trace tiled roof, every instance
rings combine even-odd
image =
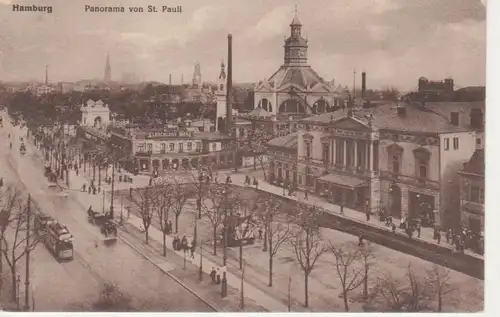
[[[408,104],[400,103],[399,106],[406,109],[406,115],[398,115],[397,104],[391,103],[372,108],[362,109],[357,109],[353,110],[353,117],[365,123],[368,123],[368,117],[371,115],[373,119],[371,124],[375,127],[380,129],[393,130],[404,132],[423,132],[436,133],[457,132],[470,131],[470,129],[463,127],[458,127],[453,125],[440,115],[428,110],[425,110]],[[327,123],[347,117],[348,109],[341,109],[333,112],[309,117],[299,121],[305,123]]]
[[[256,108],[249,113],[248,112],[248,116],[265,117],[269,117],[273,115],[271,114],[264,109],[259,107],[257,108]]]
[[[281,147],[292,148],[296,148],[297,146],[297,133],[292,133],[285,136],[280,137],[270,140],[267,144],[271,146]]]
[[[315,86],[320,83],[324,84],[328,86],[324,79],[317,74],[311,67],[307,65],[293,66],[283,65],[270,77],[268,81],[274,88],[279,89],[284,86],[290,83],[295,85],[304,90],[311,88]]]
[[[485,165],[484,150],[480,149],[479,149],[474,152],[474,153],[469,161],[465,165],[461,172],[463,173],[479,175],[480,176],[484,176],[485,169]]]
[[[470,116],[471,109],[479,109],[485,111],[485,101],[475,101],[473,102],[426,102],[425,107],[439,114],[445,118],[450,118],[452,112],[457,112],[461,114],[465,114],[466,116]],[[459,122],[460,126],[465,127],[469,127],[470,120],[460,120]]]

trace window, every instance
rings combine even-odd
[[[196,142],[196,150],[197,152],[201,152],[202,145],[201,142]]]
[[[456,126],[460,125],[459,124],[459,113],[457,112],[451,112],[450,123]]]
[[[470,201],[482,204],[484,204],[484,189],[479,187],[480,186],[472,185],[470,191]]]
[[[161,149],[160,153],[164,154],[166,151],[166,144],[164,143],[161,144]]]
[[[179,153],[183,152],[183,143],[179,143]]]
[[[422,179],[428,178],[427,177],[427,161],[425,161],[419,160],[418,165],[418,177]]]
[[[449,138],[445,138],[444,141],[444,150],[447,151],[449,150]]]
[[[190,151],[192,150],[192,144],[193,143],[189,142],[187,144],[187,150]]]
[[[153,144],[149,143],[147,145],[147,151],[148,153],[152,153],[152,145]]]
[[[311,156],[311,143],[307,141],[305,143],[305,155],[306,159],[309,159]]]
[[[217,147],[216,143],[212,143],[212,151],[217,151]]]
[[[482,138],[476,138],[476,144],[477,146],[481,146],[481,142],[482,144],[481,139]]]
[[[245,135],[244,130],[245,129],[240,127],[239,130],[239,137],[244,137]]]
[[[398,155],[393,155],[392,158],[392,172],[395,174],[400,174],[400,156]]]
[[[140,143],[142,144],[138,144],[138,152],[145,152],[146,145],[144,144],[146,143]]]
[[[173,143],[169,143],[169,151],[172,152],[173,152],[175,148],[175,144]]]
[[[325,164],[329,164],[330,162],[329,158],[330,156],[330,146],[327,144],[323,144],[322,151],[323,163]]]
[[[458,137],[454,137],[453,140],[453,146],[454,150],[458,150],[459,148],[459,139]]]

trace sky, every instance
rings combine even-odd
[[[335,79],[335,84],[353,86],[353,69],[357,70],[358,85],[361,71],[367,72],[367,87],[375,89],[392,86],[402,90],[414,90],[421,75],[437,81],[451,76],[458,87],[485,85],[486,63],[486,9],[482,0],[250,0],[179,0],[175,1],[105,0],[0,0],[0,81],[44,80],[45,65],[49,65],[49,81],[74,81],[82,79],[103,78],[106,56],[109,52],[113,79],[120,80],[124,73],[136,73],[141,79],[168,83],[170,73],[174,84],[180,83],[183,74],[185,84],[191,81],[195,62],[199,61],[204,81],[217,81],[221,60],[227,60],[227,34],[233,34],[233,77],[236,82],[256,82],[270,77],[283,63],[283,40],[290,35],[290,25],[297,4],[299,18],[303,25],[302,34],[308,38],[308,63],[327,81]],[[128,7],[154,5],[159,9],[166,3],[171,6],[182,5],[182,13],[128,13]],[[12,12],[12,4],[36,4],[52,6],[53,13]],[[84,5],[124,6],[126,13],[85,12]]]

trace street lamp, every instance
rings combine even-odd
[[[226,182],[225,187],[223,190],[224,199],[225,203],[224,214],[224,244],[223,261],[223,265],[226,266],[227,264],[227,258],[228,230],[227,222],[228,204],[228,182]]]

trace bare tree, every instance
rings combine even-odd
[[[179,229],[178,222],[179,218],[186,204],[187,200],[193,196],[191,191],[189,187],[184,180],[174,176],[171,178],[172,190],[172,208],[171,208],[174,213],[175,219],[175,231],[177,234]]]
[[[293,236],[290,223],[279,218],[283,215],[283,211],[285,207],[283,201],[276,199],[268,194],[265,195],[260,195],[260,200],[264,203],[255,206],[260,209],[258,212],[260,221],[265,230],[265,238],[268,246],[269,264],[269,279],[268,286],[272,287],[273,283],[273,263],[274,257],[278,252],[283,243],[290,240],[289,239]]]
[[[223,224],[224,218],[225,209],[227,208],[227,198],[224,186],[219,186],[215,185],[209,187],[208,190],[207,199],[202,202],[202,211],[203,215],[207,217],[212,227],[213,231],[213,254],[217,256],[217,251],[216,247],[217,241],[217,229]]]
[[[101,312],[106,311],[110,312],[123,311],[129,311],[134,310],[131,304],[131,299],[126,295],[114,284],[109,283],[105,283],[99,295],[98,299],[92,306],[92,310]]]
[[[362,260],[364,268],[363,289],[363,297],[365,300],[368,299],[368,276],[370,267],[375,258],[375,248],[368,240],[361,245],[359,247],[360,256]]]
[[[450,282],[451,279],[450,274],[451,271],[448,269],[440,266],[436,264],[434,264],[431,270],[427,271],[428,275],[427,278],[428,284],[432,289],[434,293],[437,297],[438,302],[438,306],[437,308],[438,312],[442,312],[442,308],[443,298],[448,294],[456,291],[456,287],[453,286]]]
[[[162,232],[163,242],[163,255],[165,258],[167,251],[166,242],[166,238],[168,227],[169,213],[172,207],[174,199],[172,188],[171,184],[164,180],[161,180],[154,184],[154,193],[153,202],[155,206],[155,210],[159,220],[160,228]]]
[[[28,251],[32,251],[40,241],[36,231],[31,225],[28,232],[28,212],[31,212],[25,203],[20,191],[12,186],[4,194],[2,217],[2,233],[0,245],[2,245],[1,252],[10,270],[12,282],[12,292],[13,300],[16,300],[17,290],[17,285],[16,281],[17,275],[17,263],[25,256]],[[27,241],[28,233],[30,237],[28,246]]]
[[[361,258],[361,255],[357,247],[351,243],[345,243],[345,244],[338,246],[331,245],[329,249],[335,255],[335,267],[341,283],[345,311],[349,312],[348,296],[350,292],[358,288],[363,283],[364,279],[363,268],[358,265]]]
[[[238,226],[234,229],[233,233],[235,236],[235,238],[240,240],[239,247],[239,264],[240,270],[243,270],[243,240],[248,238],[253,232],[255,225],[255,215],[257,211],[253,202],[238,195],[233,196],[231,202],[231,206],[233,210],[238,210],[237,213],[239,214],[238,221]]]
[[[430,289],[425,279],[418,275],[410,265],[408,265],[407,271],[404,277],[400,279],[395,278],[390,275],[385,276],[383,279],[379,279],[375,288],[375,296],[381,297],[382,301],[382,306],[379,310],[397,312],[418,312],[429,308],[429,304]]]
[[[204,195],[207,191],[207,189],[210,185],[210,176],[212,173],[210,165],[199,164],[191,175],[190,180],[194,186],[194,190],[197,201],[197,206],[198,218],[200,219],[202,215],[202,202],[204,198]]]
[[[247,146],[254,158],[254,170],[258,169],[257,168],[257,162],[258,160],[264,173],[264,178],[266,178],[266,174],[264,166],[264,156],[267,150],[267,142],[273,138],[273,135],[269,133],[263,129],[257,129],[254,127],[247,136]]]
[[[153,187],[149,186],[139,190],[134,191],[135,196],[134,194],[131,200],[134,205],[138,208],[139,214],[143,224],[143,228],[145,233],[145,241],[147,245],[149,242],[149,230],[151,223],[153,215],[153,208],[156,194]]]
[[[304,273],[305,291],[305,307],[309,307],[308,281],[310,273],[312,272],[318,259],[327,251],[327,248],[323,241],[319,230],[318,221],[319,211],[316,206],[302,203],[297,203],[296,216],[292,218],[299,228],[290,240],[292,246],[297,260]]]

